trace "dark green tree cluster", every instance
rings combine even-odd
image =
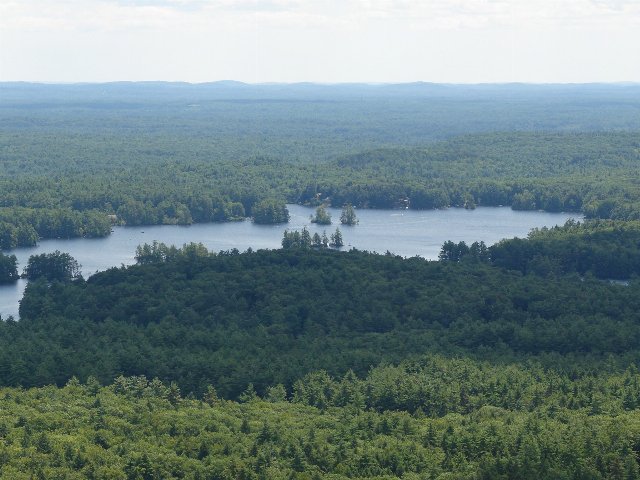
[[[584,275],[589,273],[603,279],[627,279],[640,274],[640,222],[605,221],[599,220],[583,222],[568,221],[564,226],[551,228],[535,229],[529,235],[528,239],[507,239],[489,248],[493,263],[500,267],[543,275],[557,275],[571,273]]]
[[[202,243],[194,243],[186,244],[179,248],[173,246],[168,246],[161,242],[154,241],[150,244],[139,245],[136,249],[135,258],[137,264],[141,265],[158,263],[176,261],[183,259],[192,259],[196,257],[207,257],[212,255]]]
[[[455,242],[449,240],[444,243],[438,257],[440,261],[445,261],[458,262],[464,259],[485,262],[490,260],[489,250],[483,241],[478,242],[474,242],[470,245],[467,245],[466,242],[462,241],[456,244]]]
[[[294,248],[299,249],[321,248],[328,247],[328,240],[325,232],[323,235],[326,242],[322,242],[322,237],[318,236],[319,241],[314,243],[313,239],[306,227],[305,227],[300,231],[292,231],[284,230],[283,237],[281,244],[283,249],[290,249]]]
[[[325,249],[329,247],[338,249],[345,245],[339,228],[328,237],[325,231],[321,235],[317,232],[312,236],[305,226],[301,231],[291,231],[285,230],[281,244],[283,249]]]
[[[8,250],[16,247],[35,246],[39,238],[105,237],[111,230],[111,221],[106,214],[96,211],[86,211],[80,212],[69,209],[23,208],[0,208],[0,249]]]
[[[330,237],[330,241],[329,246],[333,247],[334,248],[338,248],[338,249],[344,246],[344,241],[343,239],[341,230],[337,227],[335,231]]]
[[[387,208],[407,206],[420,209],[453,206],[464,207],[508,205],[520,210],[583,211],[588,217],[630,219],[638,218],[639,197],[634,185],[637,150],[631,134],[617,134],[611,137],[599,134],[560,135],[556,134],[520,133],[492,134],[459,137],[421,148],[388,148],[368,151],[339,158],[335,165],[344,171],[344,181],[317,185],[316,189],[335,204],[349,202],[360,207]],[[315,190],[306,190],[305,198]],[[373,178],[379,180],[374,188]]]
[[[63,253],[57,250],[52,253],[46,253],[30,256],[27,264],[24,270],[25,277],[30,280],[44,279],[51,281],[69,282],[81,278],[81,266],[74,258],[67,253]]]
[[[17,268],[17,259],[15,255],[5,255],[0,252],[0,284],[9,283],[16,281],[19,279]]]
[[[36,245],[39,237],[32,225],[23,223],[15,224],[4,221],[0,223],[0,249],[5,250],[10,250],[17,247],[28,247]]]
[[[290,218],[288,210],[284,202],[275,200],[265,200],[259,202],[253,207],[252,214],[254,223],[261,224],[271,224],[288,223]]]
[[[157,204],[150,201],[145,202],[138,200],[130,199],[121,204],[117,210],[117,217],[127,225],[140,225],[169,224],[188,225],[194,223],[231,221],[236,220],[243,220],[245,216],[245,209],[242,203],[199,195],[189,198],[186,203],[164,200]]]
[[[483,262],[430,262],[417,258],[405,259],[353,251],[339,253],[326,249],[290,249],[242,253],[233,251],[211,254],[196,245],[179,252],[151,245],[138,251],[139,266],[112,269],[92,276],[85,282],[57,283],[30,282],[20,306],[20,322],[0,326],[0,382],[27,386],[63,382],[72,375],[93,375],[106,383],[118,374],[155,376],[177,382],[184,391],[202,392],[208,384],[214,384],[222,397],[237,397],[251,382],[261,395],[269,385],[284,384],[287,388],[309,371],[324,369],[336,376],[352,369],[360,376],[381,361],[397,362],[426,351],[465,355],[496,361],[523,361],[535,358],[543,364],[562,369],[585,365],[597,366],[611,359],[622,368],[639,360],[637,348],[640,305],[637,281],[624,286],[573,276],[543,277],[504,270]]]
[[[638,86],[443,86],[423,84],[395,86],[237,86],[228,83],[191,86],[153,83],[144,85],[54,86],[0,83],[0,249],[36,244],[37,239],[108,235],[112,224],[183,224],[253,218],[256,223],[287,223],[286,203],[346,205],[340,223],[353,224],[349,204],[361,208],[444,208],[506,205],[515,209],[583,212],[591,221],[532,232],[527,239],[511,239],[488,248],[482,243],[446,242],[439,262],[353,251],[339,254],[324,247],[344,244],[339,229],[332,236],[285,231],[282,251],[209,252],[199,243],[176,248],[155,242],[136,249],[137,266],[116,268],[74,282],[80,266],[65,253],[32,256],[25,272],[31,280],[20,306],[21,319],[0,322],[0,385],[0,403],[0,477],[11,479],[319,479],[553,479],[638,480],[640,427],[640,290],[640,227]],[[0,254],[0,281],[17,277],[15,257]],[[599,279],[629,279],[625,285]]]
[[[325,157],[317,158],[313,153],[316,146],[310,138],[291,138],[289,131],[274,132],[272,144],[250,147],[251,142],[226,137],[219,141],[204,133],[200,123],[166,135],[158,135],[152,125],[136,117],[120,130],[80,135],[65,131],[53,134],[28,127],[17,133],[0,132],[4,168],[0,175],[0,244],[6,249],[16,245],[32,245],[38,238],[62,238],[109,235],[111,220],[129,225],[174,224],[236,220],[251,216],[258,221],[285,223],[284,203],[350,205],[360,208],[410,208],[417,209],[509,205],[516,209],[583,212],[588,218],[640,219],[640,198],[637,187],[637,136],[634,132],[584,133],[513,132],[466,135],[410,148],[403,142],[379,148],[377,137],[368,137],[356,146],[335,143]],[[310,151],[293,153],[284,146],[294,142],[302,150],[306,144]],[[48,113],[31,108],[28,112],[48,118]],[[278,198],[277,206],[265,199]],[[0,104],[0,119],[5,111]]]
[[[73,476],[139,478],[278,478],[356,478],[546,478],[640,479],[635,440],[640,434],[640,375],[637,369],[640,331],[638,282],[620,286],[569,274],[543,277],[534,272],[512,272],[483,261],[472,261],[471,251],[488,252],[479,242],[466,247],[450,242],[463,255],[440,262],[352,251],[343,254],[309,248],[275,251],[210,253],[199,243],[177,248],[158,243],[142,245],[136,251],[137,266],[117,268],[94,275],[85,282],[30,282],[21,305],[21,320],[0,323],[0,381],[6,385],[65,385],[26,390],[1,389],[2,475],[17,479],[24,471],[37,477]],[[635,228],[619,222],[568,223],[563,227],[534,231],[525,242],[543,242],[548,254],[564,253],[564,238],[588,235],[592,250],[633,251]]]

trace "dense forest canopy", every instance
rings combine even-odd
[[[232,83],[200,85],[125,83],[81,86],[0,84],[0,249],[31,245],[38,239],[109,235],[110,221],[137,225],[227,221],[254,215],[253,209],[259,202],[276,199],[281,210],[286,202],[312,204],[329,201],[334,206],[436,208],[449,206],[508,205],[522,209],[583,211],[590,217],[627,219],[640,217],[638,190],[640,87],[591,85],[573,86],[466,86],[422,84],[389,86],[345,85],[252,86]]]
[[[140,377],[118,378],[111,387],[102,387],[94,378],[82,383],[73,378],[64,388],[0,389],[3,407],[0,413],[0,429],[3,435],[1,476],[6,479],[57,478],[161,479],[320,479],[345,480],[349,478],[431,480],[474,478],[490,480],[555,479],[633,480],[640,478],[636,456],[640,426],[638,410],[618,410],[602,400],[605,392],[637,389],[638,373],[573,381],[519,369],[484,370],[462,362],[430,361],[426,365],[449,370],[444,381],[455,379],[450,385],[438,382],[436,391],[430,389],[430,401],[443,404],[441,415],[411,414],[405,411],[365,409],[358,395],[359,380],[350,375],[335,384],[322,373],[300,381],[296,396],[287,402],[277,386],[263,399],[247,393],[242,404],[220,400],[211,388],[201,399],[185,398],[176,386]],[[485,387],[489,396],[533,405],[531,411],[490,406],[475,408],[476,393],[456,391],[458,379],[464,384],[469,376]],[[370,381],[374,391],[387,389],[396,382],[408,387],[414,378],[403,376],[401,369],[380,371]],[[559,398],[595,399],[593,405],[574,409],[561,406],[543,397],[549,386]],[[312,406],[326,387],[338,388],[339,405]],[[448,405],[460,398],[464,403],[460,413]],[[534,387],[524,394],[520,381]]]
[[[494,245],[445,241],[438,262],[340,249],[341,230],[311,237],[308,231],[285,231],[281,250],[208,252],[200,243],[176,247],[155,243],[138,246],[135,266],[115,268],[82,279],[76,260],[62,252],[31,257],[23,274],[31,278],[20,306],[20,319],[0,321],[0,478],[15,479],[339,479],[354,478],[418,480],[640,479],[640,281],[640,87],[636,85],[249,85],[231,82],[198,85],[125,82],[100,85],[0,84],[0,250],[33,245],[40,239],[108,235],[113,224],[183,224],[251,218],[257,223],[287,223],[286,201],[314,206],[345,207],[339,222],[358,229],[352,208],[431,208],[509,205],[516,209],[583,212],[588,221],[532,231],[527,238],[506,239]],[[15,255],[0,252],[0,284],[19,278]]]
[[[611,242],[611,236],[591,234],[598,227],[580,227],[585,242],[592,245],[593,254],[584,254],[586,268],[550,268],[555,265],[572,265],[565,243],[551,237],[540,247],[540,233],[524,241],[543,253],[530,256],[530,249],[517,248],[523,241],[502,242],[480,255],[438,262],[353,251],[344,253],[296,247],[278,251],[208,253],[203,246],[188,246],[181,250],[160,245],[142,246],[136,254],[140,266],[113,269],[70,283],[30,282],[20,306],[21,322],[4,325],[0,333],[3,361],[11,373],[6,377],[8,385],[63,382],[72,375],[94,376],[107,383],[115,374],[156,376],[177,382],[184,390],[200,392],[213,383],[222,395],[236,398],[251,382],[261,394],[269,385],[281,383],[290,387],[295,379],[317,368],[338,376],[351,369],[361,376],[381,361],[397,361],[426,352],[456,353],[499,362],[531,359],[560,368],[602,362],[613,354],[622,368],[638,360],[637,345],[640,339],[637,281],[621,287],[598,279],[601,254],[625,256],[632,248],[637,257],[638,242]],[[520,269],[534,258],[534,268]],[[638,261],[628,275],[638,275]]]
[[[0,431],[2,435],[2,478],[21,480],[35,478],[182,479],[304,479],[391,478],[440,480],[474,478],[490,480],[555,479],[633,480],[640,478],[637,461],[640,417],[628,399],[636,399],[640,381],[637,371],[572,380],[534,369],[510,368],[493,369],[469,362],[427,358],[415,370],[411,365],[375,370],[364,383],[349,374],[336,382],[321,372],[301,380],[289,402],[277,385],[262,399],[249,391],[240,403],[221,400],[211,388],[199,399],[182,396],[178,386],[140,377],[118,377],[111,387],[102,387],[93,377],[82,383],[72,378],[64,388],[46,387],[29,390],[1,388]],[[364,404],[372,399],[389,402],[395,394],[402,397],[407,389],[442,410],[411,413],[392,409],[367,409]],[[365,383],[371,393],[360,396]],[[491,406],[499,398],[506,407]],[[482,391],[458,389],[460,384]],[[435,386],[428,380],[435,374]],[[328,391],[331,401],[324,402]]]
[[[66,387],[1,388],[2,475],[18,479],[23,471],[43,477],[78,474],[80,478],[434,478],[475,478],[498,479],[547,478],[638,479],[640,376],[637,369],[640,334],[638,281],[620,287],[598,279],[598,257],[606,253],[638,255],[637,225],[625,222],[570,222],[563,227],[533,231],[527,240],[512,239],[480,251],[483,255],[465,255],[436,262],[356,251],[344,252],[298,248],[276,251],[211,253],[196,243],[179,249],[160,244],[141,245],[136,252],[137,266],[116,268],[85,279],[31,282],[21,305],[21,321],[0,323],[0,381],[5,385],[39,386],[55,383]],[[591,249],[584,261],[595,270],[573,268],[566,240]],[[563,269],[525,268],[532,253]]]

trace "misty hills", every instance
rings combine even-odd
[[[160,101],[169,102],[242,99],[318,100],[399,97],[466,99],[526,100],[543,97],[547,99],[588,99],[593,101],[612,100],[637,100],[640,96],[640,84],[628,83],[600,84],[535,84],[515,83],[493,84],[444,84],[424,82],[400,83],[347,83],[329,84],[308,82],[292,83],[264,83],[252,84],[229,80],[201,83],[171,82],[158,81],[60,84],[17,82],[0,82],[0,104],[9,104],[38,101],[65,102],[81,101],[112,102],[137,101]]]

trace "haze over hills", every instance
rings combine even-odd
[[[542,96],[547,99],[555,97],[586,97],[595,100],[599,98],[636,100],[640,92],[640,83],[594,83],[572,84],[495,83],[461,84],[423,82],[399,83],[317,83],[311,82],[289,83],[247,83],[231,80],[200,83],[153,81],[135,82],[125,81],[102,83],[56,83],[0,82],[0,103],[8,103],[18,100],[31,100],[43,98],[71,100],[85,97],[116,100],[143,95],[150,98],[167,94],[165,101],[179,100],[195,96],[209,99],[272,98],[336,97],[342,99],[346,97],[382,97],[409,96],[421,98],[495,97],[513,97],[524,98]]]
[[[273,141],[301,155],[309,155],[314,149],[299,152],[300,143],[318,139],[317,150],[353,153],[366,148],[394,145],[419,145],[468,133],[523,131],[579,132],[640,130],[640,84],[439,84],[419,82],[403,84],[247,84],[230,80],[200,84],[165,82],[133,82],[54,84],[0,82],[0,120],[4,132],[26,129],[62,133],[121,133],[206,135],[241,138],[246,145]],[[346,148],[335,149],[340,143]]]

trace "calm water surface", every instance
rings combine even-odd
[[[444,210],[417,211],[413,210],[357,210],[359,224],[353,227],[341,226],[345,246],[382,253],[389,251],[402,256],[419,256],[436,260],[440,249],[445,240],[472,242],[481,240],[490,245],[504,238],[524,237],[531,228],[563,224],[569,218],[581,219],[576,214],[529,211],[514,211],[507,207],[481,207],[474,210],[452,208]],[[98,239],[44,240],[37,247],[16,249],[10,252],[18,257],[19,271],[25,266],[30,255],[51,252],[58,250],[68,253],[80,262],[85,277],[114,266],[133,264],[136,246],[157,241],[178,246],[191,242],[200,242],[213,251],[228,250],[234,248],[243,251],[247,249],[279,248],[284,229],[299,230],[306,226],[311,234],[326,231],[328,236],[339,224],[340,209],[329,209],[335,224],[328,226],[317,226],[309,221],[315,209],[289,204],[291,219],[288,225],[254,225],[251,221],[180,226],[116,227],[110,237]],[[26,280],[19,280],[16,285],[0,286],[0,316],[18,315],[18,304],[26,285]]]

